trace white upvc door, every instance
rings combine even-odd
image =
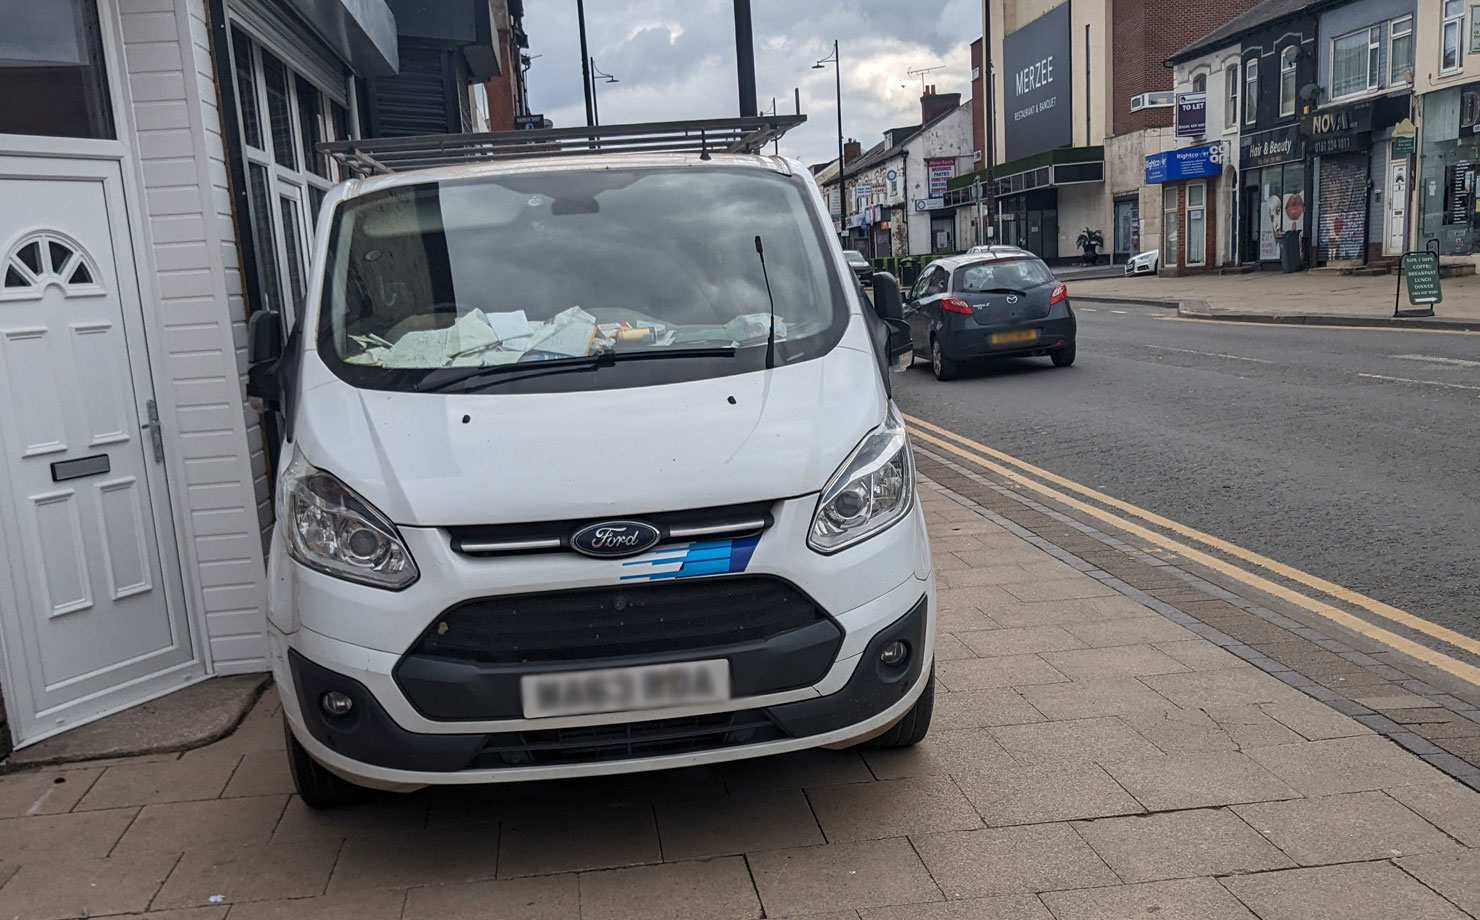
[[[1407,228],[1407,214],[1409,195],[1409,163],[1407,157],[1394,159],[1390,162],[1386,196],[1387,205],[1386,214],[1386,230],[1384,244],[1384,254],[1391,256],[1401,255],[1406,250]]]
[[[134,705],[202,675],[183,602],[179,567],[150,388],[140,296],[118,159],[0,156],[0,476],[0,576],[0,636],[7,679],[6,708],[17,744],[25,744],[101,715]]]

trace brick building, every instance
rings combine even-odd
[[[1167,211],[1160,183],[1146,183],[1146,159],[1178,147],[1175,130],[1176,77],[1167,59],[1254,6],[1257,0],[1227,0],[1214,4],[1180,4],[1175,15],[1168,15],[1166,6],[1142,0],[1113,0],[1111,40],[1113,60],[1111,132],[1105,139],[1107,190],[1113,212],[1113,233],[1106,233],[1106,241],[1119,262],[1133,253],[1163,246],[1163,221]],[[1202,218],[1214,227],[1210,203]],[[1179,197],[1177,210],[1185,221],[1186,207]]]

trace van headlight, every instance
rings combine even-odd
[[[808,539],[808,545],[817,552],[830,554],[875,535],[906,516],[911,507],[914,487],[913,461],[904,424],[892,402],[888,415],[880,427],[865,437],[822,493]]]
[[[390,590],[401,590],[415,582],[420,574],[397,529],[385,516],[335,477],[310,465],[295,448],[292,460],[278,479],[277,510],[286,535],[288,554],[305,566],[342,579]]]

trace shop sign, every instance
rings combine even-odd
[[[1314,112],[1302,117],[1300,127],[1301,134],[1307,137],[1316,138],[1351,135],[1372,131],[1373,108],[1370,102]]]
[[[871,184],[863,183],[859,183],[854,186],[855,198],[866,198],[872,195],[873,190]]]
[[[1206,92],[1190,92],[1176,94],[1176,137],[1198,137],[1206,133]]]
[[[1442,302],[1442,295],[1438,257],[1432,252],[1408,252],[1401,257],[1401,270],[1406,277],[1409,303],[1416,306],[1431,306]]]
[[[1221,144],[1215,144],[1171,150],[1145,157],[1145,183],[1149,185],[1172,181],[1215,176],[1221,174],[1223,157]]]
[[[1361,134],[1359,135],[1343,135],[1312,138],[1309,143],[1309,151],[1312,156],[1328,156],[1367,150],[1370,146],[1370,134]]]
[[[931,197],[933,198],[914,199],[914,207],[916,211],[924,211],[938,209],[944,207],[944,199],[939,197]]]
[[[1302,160],[1305,154],[1303,139],[1300,135],[1298,125],[1288,125],[1277,128],[1240,137],[1240,170]]]
[[[951,158],[926,159],[929,196],[933,198],[943,198],[950,180],[955,176],[955,160]]]
[[[1474,54],[1480,54],[1480,5],[1472,5],[1470,8],[1470,22],[1469,53]]]
[[[1006,132],[1005,160],[1014,160],[1046,150],[1072,144],[1071,95],[1072,74],[1071,61],[1072,33],[1069,2],[1065,2],[1005,37],[1002,70]]]
[[[1459,135],[1463,136],[1480,134],[1480,81],[1461,87],[1459,112],[1460,116]]]

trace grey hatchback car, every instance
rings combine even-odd
[[[942,258],[929,264],[904,299],[904,317],[910,325],[914,354],[928,356],[937,379],[948,380],[956,377],[963,363],[1001,357],[1049,356],[1055,366],[1066,367],[1074,363],[1076,351],[1076,322],[1065,285],[1058,282],[1043,261],[1026,251],[995,247],[992,252]]]

